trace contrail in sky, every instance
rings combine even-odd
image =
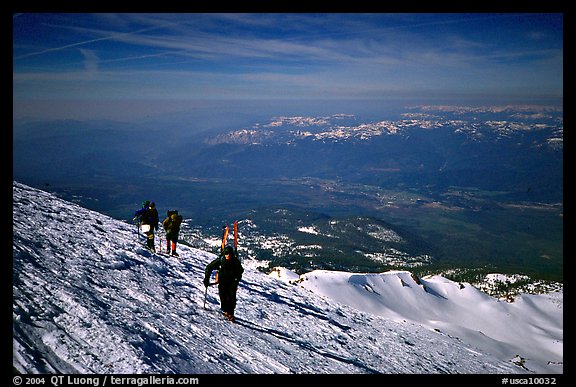
[[[154,26],[130,32],[123,33],[119,33],[104,37],[85,41],[66,45],[64,46],[51,48],[36,52],[25,54],[14,58],[14,60],[21,59],[33,56],[44,54],[50,52],[58,51],[87,44],[102,41],[108,40],[131,35],[140,33],[156,29],[160,29],[166,26]]]

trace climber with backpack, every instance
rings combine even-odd
[[[224,315],[227,319],[233,322],[235,321],[234,312],[236,305],[236,295],[239,283],[242,277],[244,270],[238,256],[237,248],[230,246],[226,246],[222,251],[220,256],[207,265],[205,270],[204,285],[206,289],[211,285],[210,280],[211,275],[214,270],[218,270],[217,282],[218,286],[221,308]]]
[[[145,234],[147,243],[147,248],[154,252],[155,252],[154,231],[158,229],[158,224],[159,220],[158,216],[158,212],[156,208],[155,203],[147,200],[142,203],[142,208],[134,213],[134,220],[139,220],[139,229]]]
[[[163,220],[162,225],[165,231],[166,239],[166,245],[167,253],[177,257],[180,255],[176,252],[176,248],[179,236],[180,226],[183,219],[181,215],[179,215],[177,210],[167,210],[167,217]]]

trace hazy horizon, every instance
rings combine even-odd
[[[224,14],[49,14],[13,14],[13,119],[106,119],[134,122],[182,112],[200,112],[204,109],[234,113],[309,114],[345,113],[368,112],[380,106],[421,103],[484,105],[505,104],[561,104],[563,96],[563,15],[548,13],[467,14],[461,13],[356,14],[336,13],[322,14],[294,13]]]

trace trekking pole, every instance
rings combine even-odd
[[[140,228],[138,222],[136,218],[134,218],[135,223],[137,230],[137,241],[141,240],[140,239],[140,234],[139,232]]]

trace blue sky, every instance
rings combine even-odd
[[[325,14],[237,14],[70,14],[13,14],[13,93],[15,118],[27,116],[73,118],[120,118],[128,109],[133,114],[156,113],[183,108],[192,101],[257,100],[261,101],[378,100],[425,100],[432,103],[450,101],[477,103],[530,103],[543,100],[563,100],[563,14],[466,14],[462,13],[354,14],[333,13]]]

